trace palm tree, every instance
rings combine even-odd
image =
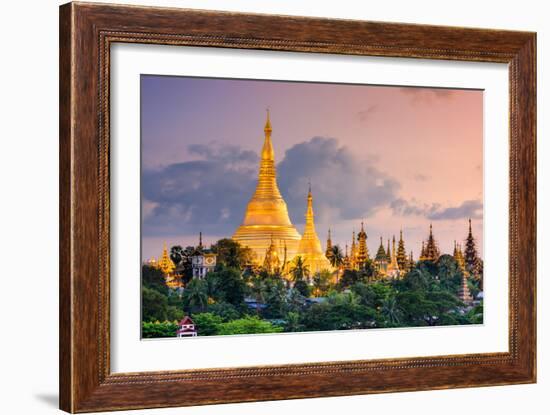
[[[259,305],[265,303],[266,287],[263,279],[259,277],[255,277],[252,281],[251,291],[256,301],[256,310],[259,315],[260,309]]]
[[[331,274],[329,271],[323,270],[323,271],[316,273],[313,278],[313,286],[314,288],[313,292],[316,297],[321,296],[327,293],[330,287]]]
[[[330,260],[332,266],[336,268],[338,268],[343,264],[344,256],[342,250],[339,245],[335,245],[333,246],[332,247],[332,254]]]
[[[186,287],[183,294],[183,298],[184,302],[188,304],[189,308],[194,311],[195,310],[204,311],[208,303],[208,289],[206,281],[198,279],[193,279]]]
[[[290,271],[294,282],[302,281],[309,278],[310,273],[309,268],[305,263],[301,256],[295,258],[293,266]]]
[[[402,313],[400,309],[397,304],[395,296],[391,295],[385,298],[382,302],[381,313],[388,322],[393,325],[398,325],[401,320]]]
[[[344,261],[344,255],[339,245],[334,245],[332,248],[332,254],[330,258],[331,265],[336,269],[336,283],[340,282],[339,281],[341,267]]]

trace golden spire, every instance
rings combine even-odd
[[[364,224],[365,223],[361,222],[361,228],[357,238],[358,240],[357,257],[357,261],[359,268],[365,268],[366,262],[370,259],[369,254],[367,243],[366,244],[367,239],[367,235],[364,229]]]
[[[164,273],[162,274],[168,275],[172,273],[175,269],[175,265],[169,256],[168,253],[166,242],[164,242],[163,247],[163,252],[158,264],[159,269]]]
[[[330,263],[322,250],[320,241],[316,233],[314,220],[313,199],[311,189],[311,184],[309,184],[307,199],[307,205],[305,217],[306,221],[303,235],[300,241],[298,249],[297,256],[301,256],[304,261],[309,267],[312,272],[317,272],[326,269],[330,271],[331,267]]]
[[[300,238],[300,235],[290,220],[286,203],[282,197],[277,184],[275,157],[271,138],[272,128],[270,120],[270,115],[268,109],[264,131],[265,135],[261,154],[257,186],[254,193],[247,206],[242,225],[237,230],[233,236],[234,240],[252,249],[256,256],[256,264],[261,266],[261,261],[271,243],[271,236],[279,241],[284,241],[288,248],[289,259],[293,258],[296,252]]]
[[[277,271],[280,267],[280,261],[277,250],[274,243],[272,235],[271,237],[270,244],[266,252],[263,265],[266,270],[270,273]]]
[[[331,230],[329,227],[328,232],[328,234],[326,246],[325,255],[329,260],[329,262],[334,255],[332,248],[333,248],[331,237]]]
[[[266,135],[270,134],[271,136],[272,128],[270,120],[270,113],[269,106],[266,110],[267,113],[265,127],[264,126],[264,131]]]

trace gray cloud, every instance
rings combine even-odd
[[[216,142],[206,144],[193,144],[186,149],[199,160],[173,164],[158,170],[145,170],[142,177],[144,235],[149,236],[205,232],[220,235],[230,235],[242,221],[246,205],[255,188],[258,168],[258,155],[254,152]],[[315,137],[308,141],[297,144],[287,150],[282,160],[277,166],[279,187],[287,203],[292,221],[298,224],[304,223],[308,179],[312,181],[315,211],[318,221],[358,219],[367,218],[380,208],[387,205],[394,199],[400,186],[398,182],[377,169],[375,158],[361,160],[346,147],[340,146],[337,140],[332,138]]]
[[[483,209],[483,203],[479,200],[466,200],[461,205],[454,207],[449,207],[441,210],[437,210],[427,217],[433,220],[457,219],[461,219],[468,218],[478,219],[482,217]]]
[[[159,170],[145,170],[142,175],[142,182],[144,234],[149,236],[203,231],[213,233],[221,232],[228,233],[242,220],[247,200],[255,185],[258,157],[254,152],[241,150],[238,146],[230,146],[214,142],[207,145],[197,144],[187,147],[190,153],[200,157],[200,159],[181,163],[172,164]]]
[[[314,198],[314,207],[317,217],[322,221],[329,221],[359,219],[369,217],[378,209],[394,200],[400,185],[396,180],[377,169],[375,162],[371,159],[361,160],[345,146],[340,146],[336,138],[315,137],[307,141],[296,145],[286,151],[284,158],[278,166],[279,185],[294,219],[297,223],[303,223],[308,182],[311,178]]]
[[[458,206],[450,207],[443,207],[439,204],[422,204],[413,199],[411,202],[407,201],[401,198],[398,198],[391,203],[390,206],[394,214],[405,216],[424,216],[430,220],[450,220],[470,218],[478,219],[482,217],[483,205],[480,200],[467,200]]]

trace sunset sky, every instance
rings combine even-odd
[[[328,227],[332,230],[333,242],[343,247],[351,242],[352,231],[359,229],[361,220],[365,222],[370,254],[375,255],[382,235],[384,242],[403,229],[406,249],[418,259],[422,239],[426,239],[431,222],[441,251],[452,254],[453,240],[463,242],[467,233],[468,216],[472,218],[473,228],[479,251],[482,256],[483,172],[483,92],[478,90],[459,90],[359,85],[213,79],[143,75],[141,80],[142,178],[142,246],[144,259],[161,254],[163,242],[182,245],[196,244],[200,230],[207,245],[223,237],[230,237],[242,221],[246,205],[255,188],[267,106],[270,110],[279,187],[287,203],[290,217],[301,233],[303,229],[308,180],[311,180],[317,231],[324,248]]]

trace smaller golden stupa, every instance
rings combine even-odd
[[[326,270],[332,271],[332,267],[323,250],[315,228],[313,206],[313,199],[310,185],[307,198],[306,221],[303,235],[298,246],[298,251],[295,255],[301,257],[305,264],[309,269],[311,274]]]

